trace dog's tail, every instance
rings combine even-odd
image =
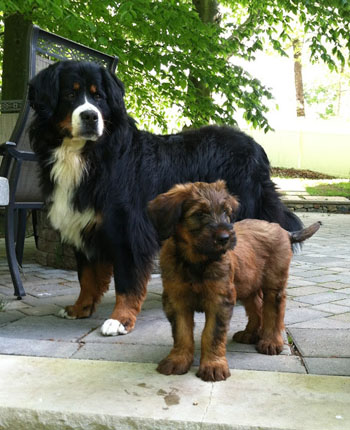
[[[289,234],[290,240],[292,244],[296,243],[300,243],[304,241],[314,235],[319,229],[322,224],[319,220],[318,222],[315,223],[306,228],[297,231],[291,232],[289,232]]]

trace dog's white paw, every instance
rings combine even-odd
[[[72,316],[70,316],[64,308],[63,308],[58,311],[57,316],[62,317],[60,318],[71,319],[76,319],[76,317]]]
[[[113,336],[127,334],[128,332],[123,324],[118,321],[119,320],[111,319],[107,319],[103,324],[101,328],[101,333],[106,336]]]

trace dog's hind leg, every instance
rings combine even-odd
[[[241,300],[245,308],[246,313],[248,318],[248,322],[245,330],[237,332],[233,336],[233,340],[239,343],[250,344],[254,344],[258,342],[260,333],[260,329],[262,325],[262,293],[260,289],[257,293],[253,294],[247,298]]]
[[[95,310],[96,306],[100,301],[103,295],[108,289],[111,277],[113,273],[113,269],[112,264],[96,262],[90,263],[83,258],[77,258],[78,266],[78,274],[81,290],[78,298],[75,304],[67,307],[59,312],[59,316],[70,319],[85,318],[89,317]]]
[[[283,342],[282,331],[284,327],[284,319],[286,300],[285,288],[287,283],[287,278],[280,280],[279,286],[269,285],[263,288],[263,321],[260,339],[256,348],[261,353],[271,355],[278,355],[283,349]]]

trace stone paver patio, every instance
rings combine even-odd
[[[161,279],[155,274],[149,285],[147,298],[134,331],[127,336],[105,337],[101,335],[99,328],[112,311],[114,300],[114,288],[110,288],[95,314],[90,319],[76,320],[64,320],[56,316],[60,307],[73,303],[79,291],[77,277],[74,272],[39,266],[35,262],[33,240],[29,239],[26,247],[23,270],[24,285],[28,295],[21,301],[14,300],[13,289],[5,258],[4,240],[0,238],[0,295],[5,303],[4,311],[0,312],[0,354],[22,355],[63,358],[148,363],[156,363],[167,354],[172,343],[170,327],[161,309]],[[350,376],[350,215],[309,213],[299,213],[306,226],[320,219],[323,225],[317,234],[306,242],[300,254],[294,256],[290,273],[286,318],[286,343],[283,353],[278,356],[267,356],[257,353],[252,345],[237,344],[230,339],[227,346],[229,366],[234,369]],[[231,339],[234,332],[245,327],[246,319],[243,307],[238,305],[234,310],[229,337]],[[197,347],[194,365],[198,365],[199,353],[199,341],[204,319],[203,314],[198,314],[196,320],[195,338]]]

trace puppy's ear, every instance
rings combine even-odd
[[[50,118],[53,114],[57,106],[59,94],[59,73],[63,63],[58,62],[41,71],[30,81],[29,86],[28,96],[30,104],[39,117],[46,119]]]
[[[217,181],[211,184],[218,192],[222,191],[226,191],[228,194],[226,183],[224,180],[217,180]]]
[[[148,214],[158,234],[160,241],[166,240],[167,239],[174,234],[176,226],[180,220],[182,215],[184,201],[189,197],[189,187],[185,185],[177,185],[166,193],[158,195],[155,199],[149,202],[148,207]]]
[[[126,114],[125,105],[123,100],[125,92],[123,83],[113,74],[107,69],[101,68],[101,71],[106,92],[108,101],[108,104],[112,111],[113,117],[114,115],[117,119],[122,113]]]
[[[231,222],[234,222],[236,219],[239,207],[239,202],[237,197],[236,196],[228,195],[227,199],[226,199],[228,203],[232,210],[230,217]]]

